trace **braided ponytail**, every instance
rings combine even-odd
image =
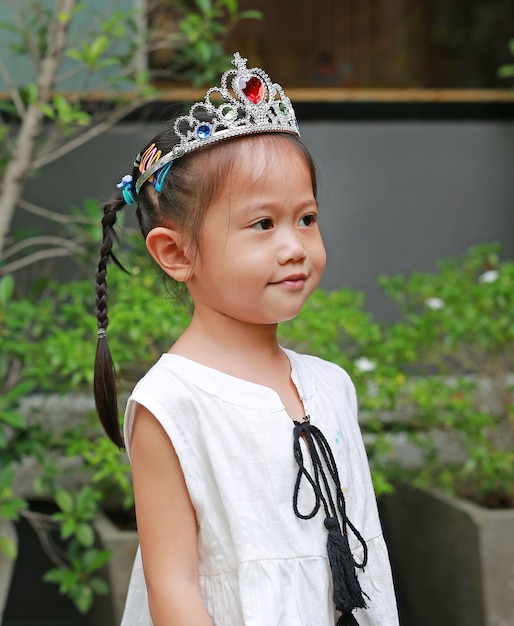
[[[124,445],[118,417],[118,410],[116,376],[114,365],[108,343],[106,332],[109,323],[107,299],[107,264],[110,258],[122,271],[127,272],[111,250],[116,239],[114,228],[117,218],[117,213],[125,207],[125,201],[120,198],[107,202],[104,206],[104,216],[102,220],[103,234],[103,242],[100,253],[95,282],[95,307],[97,320],[98,336],[94,370],[94,394],[97,411],[101,422],[109,438],[119,447],[123,447]]]

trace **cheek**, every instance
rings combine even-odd
[[[318,243],[316,247],[316,251],[314,254],[315,259],[315,263],[320,272],[323,272],[326,264],[326,251],[320,234],[320,236]]]

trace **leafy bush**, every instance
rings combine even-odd
[[[514,506],[514,403],[513,382],[514,346],[514,263],[500,260],[498,245],[488,244],[472,248],[460,258],[440,261],[437,272],[427,273],[415,272],[408,277],[396,276],[383,278],[379,281],[400,306],[401,320],[389,327],[387,342],[388,356],[406,376],[406,383],[397,395],[398,410],[407,407],[411,417],[406,426],[414,440],[424,451],[424,462],[414,470],[411,477],[417,485],[439,487],[492,506]]]

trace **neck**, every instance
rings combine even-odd
[[[277,343],[277,324],[262,325],[248,324],[229,318],[208,315],[204,317],[195,313],[191,324],[169,351],[180,355],[229,375],[273,389],[280,397],[288,415],[300,420],[306,413],[295,386],[291,379],[291,364],[287,356]]]
[[[169,351],[219,369],[236,369],[245,363],[245,369],[249,362],[257,362],[261,364],[272,361],[277,358],[283,358],[283,354],[278,344],[277,335],[278,324],[266,324],[262,325],[250,324],[222,316],[206,319],[195,311],[191,324]]]

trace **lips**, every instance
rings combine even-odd
[[[293,274],[276,281],[275,280],[272,284],[278,285],[283,284],[283,285],[298,286],[303,284],[308,276],[302,273],[296,273],[298,274]]]

